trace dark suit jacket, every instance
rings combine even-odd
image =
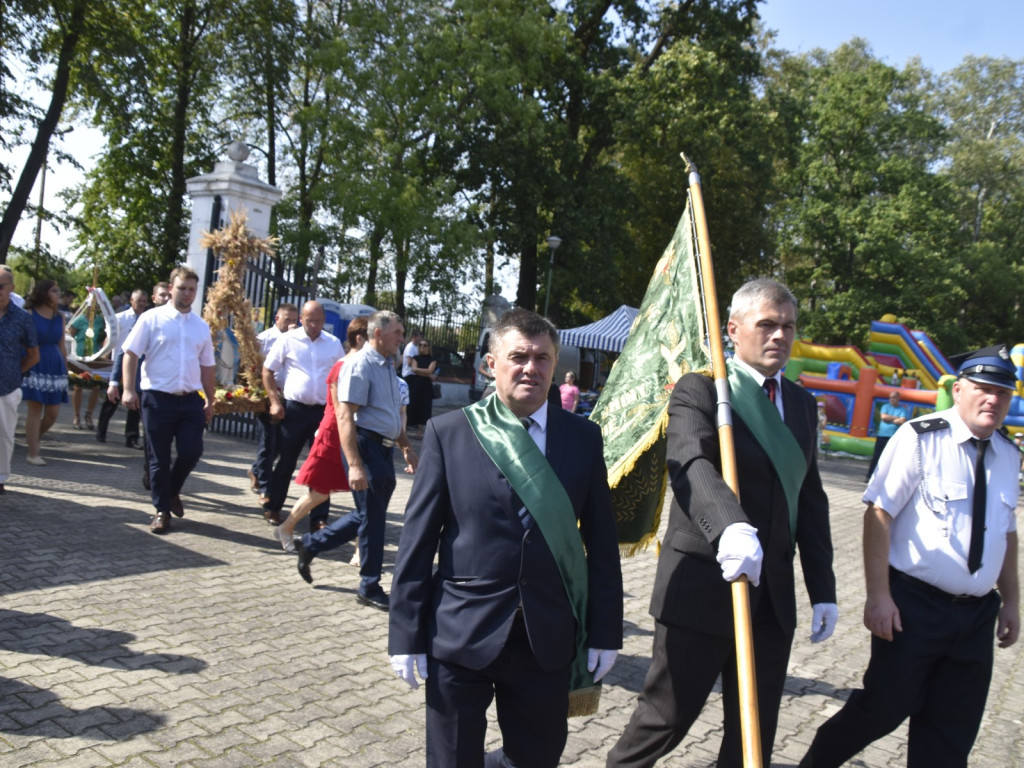
[[[523,504],[480,445],[461,409],[429,420],[399,545],[391,594],[389,654],[428,653],[437,659],[480,670],[496,658],[504,644],[521,600],[532,649],[542,669],[551,670],[566,666],[575,654],[575,621],[555,560],[537,526],[525,531],[517,513]],[[622,583],[617,540],[598,426],[549,404],[545,454],[573,504],[587,554],[589,579],[588,646],[616,650],[622,645]],[[431,574],[435,553],[439,553],[437,573]]]
[[[683,376],[676,385],[669,406],[667,462],[673,497],[666,536],[660,556],[651,601],[651,614],[664,623],[721,636],[733,636],[731,585],[724,581],[716,559],[718,540],[725,527],[736,522],[748,522],[756,528],[764,554],[760,585],[751,589],[751,611],[756,614],[758,602],[767,590],[780,627],[792,633],[796,623],[794,572],[788,508],[783,488],[767,455],[739,416],[733,412],[740,503],[720,475],[719,443],[714,418],[716,397],[712,379],[702,374],[693,373]],[[836,602],[828,503],[817,469],[816,405],[812,395],[785,379],[781,388],[786,423],[804,452],[808,469],[799,496],[796,540],[811,603]]]

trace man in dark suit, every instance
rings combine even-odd
[[[534,313],[519,309],[504,314],[491,333],[488,362],[495,375],[496,394],[469,407],[428,421],[415,482],[407,508],[392,585],[389,651],[395,673],[416,688],[415,669],[426,682],[427,765],[441,768],[488,766],[556,766],[566,743],[570,696],[595,683],[611,668],[622,640],[622,580],[600,431],[595,424],[546,403],[557,359],[558,339],[554,326]],[[486,710],[495,697],[504,747],[485,756]],[[432,573],[435,554],[439,555],[437,574]]]
[[[669,404],[667,463],[674,498],[652,593],[651,612],[656,619],[652,661],[638,705],[623,735],[608,756],[608,766],[649,766],[678,745],[700,713],[718,677],[722,676],[724,732],[717,765],[721,768],[739,768],[743,765],[730,582],[744,574],[749,580],[763,763],[769,765],[796,618],[793,558],[798,546],[813,612],[812,643],[829,638],[838,619],[827,501],[816,464],[816,407],[814,399],[800,387],[780,376],[796,334],[797,305],[794,296],[777,281],[762,279],[746,283],[733,297],[727,331],[736,348],[729,374],[739,486],[739,500],[722,479],[716,422],[716,389],[712,379],[700,373],[685,374],[676,385]]]

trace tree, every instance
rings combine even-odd
[[[800,130],[794,162],[781,174],[780,189],[784,191],[772,213],[784,277],[796,294],[808,303],[801,315],[801,329],[821,343],[864,343],[870,321],[892,312],[914,327],[931,332],[941,347],[956,348],[962,342],[947,309],[964,298],[962,265],[947,257],[957,252],[959,244],[949,182],[931,171],[946,135],[939,121],[924,108],[925,73],[915,63],[900,72],[873,57],[863,40],[854,40],[829,53],[819,50],[790,62],[769,89],[786,88],[786,79],[795,78]]]
[[[216,75],[222,49],[216,45],[214,31],[224,22],[225,0],[181,0],[156,6],[137,0],[126,0],[120,25],[110,31],[106,48],[81,64],[77,74],[82,90],[75,103],[80,111],[91,110],[94,125],[102,128],[107,138],[107,146],[74,198],[83,208],[75,240],[82,258],[104,267],[109,286],[116,290],[144,285],[163,278],[182,260],[187,249],[188,217],[185,180],[208,167],[215,147],[226,142],[226,135],[212,124],[211,111],[219,93]]]
[[[50,103],[38,126],[28,157],[0,222],[0,262],[5,261],[14,233],[24,211],[36,179],[46,159],[51,139],[57,130],[67,97],[73,64],[80,51],[79,44],[88,27],[87,17],[91,4],[86,0],[72,0],[67,3],[55,2],[44,11],[34,3],[15,4],[30,12],[26,32],[40,35],[36,41],[28,46],[29,58],[37,63],[54,61],[54,73],[50,88]],[[5,97],[2,117],[16,113],[17,107],[13,100]],[[4,79],[10,76],[4,64]],[[12,37],[5,28],[4,38]]]
[[[964,242],[956,256],[963,267],[964,291],[956,311],[958,327],[973,346],[1005,341],[1015,342],[1024,339],[1024,317],[1020,312],[1024,299],[1024,61],[969,56],[958,66],[941,78],[934,92],[934,103],[946,126],[948,139],[943,151],[942,174],[956,191],[956,217]]]

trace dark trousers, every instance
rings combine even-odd
[[[369,486],[367,490],[353,492],[355,510],[337,519],[323,529],[303,536],[303,546],[310,554],[318,554],[338,547],[357,538],[360,556],[360,593],[368,596],[381,592],[380,581],[383,565],[383,552],[385,539],[387,510],[396,482],[393,460],[393,448],[384,446],[359,433],[357,440],[358,449],[368,476]],[[343,462],[348,473],[348,464],[343,455]]]
[[[734,637],[715,636],[656,622],[651,665],[635,710],[623,734],[608,756],[607,765],[620,767],[653,766],[657,760],[678,746],[701,712],[721,673],[724,716],[724,731],[717,764],[720,768],[743,768]],[[793,635],[779,627],[768,600],[762,599],[753,618],[753,639],[763,765],[769,766]]]
[[[541,669],[531,649],[523,618],[520,614],[514,621],[504,647],[495,660],[480,671],[428,657],[428,676],[426,682],[426,763],[429,768],[545,768],[557,766],[567,739],[569,666],[552,672]],[[485,756],[484,748],[487,725],[486,711],[495,698],[497,718],[502,736],[502,748]]]
[[[269,498],[268,507],[279,512],[285,504],[293,474],[298,463],[298,459],[304,447],[312,442],[323,417],[324,405],[306,405],[295,401],[285,400],[285,418],[280,422],[277,440],[277,461],[271,474],[267,492]],[[329,514],[329,500],[315,507],[308,518],[311,531],[319,520],[325,520]]]
[[[97,439],[105,438],[111,420],[118,408],[119,403],[110,401],[104,394],[100,410],[96,429]],[[140,427],[141,414],[139,410],[128,409],[125,416],[125,433],[126,445],[138,443],[140,437]]]
[[[203,399],[195,392],[181,397],[152,390],[144,390],[141,397],[142,417],[148,440],[146,455],[149,461],[150,489],[153,503],[157,510],[163,512],[169,512],[171,499],[180,493],[186,479],[201,457],[203,450],[203,435],[206,425]],[[172,442],[176,451],[176,458],[171,462]]]
[[[869,465],[866,475],[866,479],[870,480],[872,474],[877,465],[881,455],[885,447],[889,441],[891,437],[876,437],[873,453]]]
[[[843,764],[872,742],[892,731],[910,717],[907,768],[965,768],[983,715],[992,670],[994,627],[1001,600],[996,592],[975,601],[958,603],[900,578],[891,578],[890,590],[900,613],[903,632],[895,632],[892,643],[872,635],[871,655],[861,689],[854,691],[842,709],[818,729],[810,749],[799,766],[806,768],[826,768]]]
[[[280,424],[272,421],[268,412],[260,412],[256,416],[257,450],[255,459],[250,468],[257,480],[260,495],[267,496],[275,459],[278,457]]]

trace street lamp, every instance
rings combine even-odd
[[[545,305],[544,316],[548,317],[548,311],[551,291],[551,287],[554,259],[554,253],[562,242],[562,238],[552,235],[546,238],[546,242],[548,246],[550,256],[546,295],[545,298]]]

